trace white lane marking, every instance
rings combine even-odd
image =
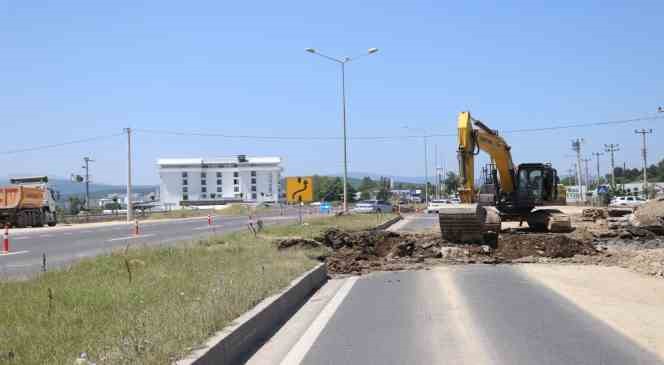
[[[295,345],[288,353],[280,363],[282,365],[297,365],[301,363],[305,356],[336,311],[351,290],[353,286],[360,277],[350,277],[344,284],[330,301],[319,314],[311,325],[305,332]]]
[[[23,251],[7,252],[9,253],[0,252],[0,256],[7,256],[21,254],[27,253],[30,251],[24,250]]]
[[[53,235],[47,234],[42,234],[44,235],[40,235],[39,237],[44,238],[53,237]]]
[[[227,228],[222,224],[220,225],[205,226],[201,227],[193,228],[193,230],[207,230],[217,228]]]
[[[106,242],[110,242],[114,241],[125,240],[141,238],[155,236],[155,234],[145,234],[141,235],[135,235],[123,237],[120,237],[107,240]]]
[[[23,240],[31,238],[29,237],[21,236],[23,237],[19,237],[11,238],[14,240]]]

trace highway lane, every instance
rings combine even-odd
[[[340,277],[327,282],[247,363],[251,365],[280,364],[284,365],[359,364],[519,364],[664,364],[664,360],[655,354],[655,348],[645,348],[600,317],[579,307],[567,297],[543,284],[537,277],[530,276],[518,266],[470,265],[440,266],[421,271],[379,272],[359,277]],[[395,231],[402,232],[419,232],[436,228],[436,215],[409,215]],[[607,296],[606,300],[617,305],[619,298]],[[649,338],[645,327],[636,331]]]
[[[401,224],[395,225],[394,231],[398,232],[409,233],[438,232],[439,223],[438,222],[438,214],[407,214]]]
[[[300,310],[311,311],[309,306],[318,306],[318,311],[312,314],[305,329],[295,334],[291,331],[280,331],[264,347],[270,349],[269,354],[259,352],[247,363],[260,364],[517,364],[664,364],[661,359],[566,299],[510,266],[468,265],[464,266],[438,267],[424,271],[374,273],[366,276],[338,279],[329,283],[336,289],[326,297],[317,297]],[[288,344],[289,349],[275,349],[274,343]],[[287,335],[296,339],[288,341],[281,338]]]
[[[134,224],[84,225],[51,229],[47,227],[40,229],[11,229],[11,255],[0,255],[0,276],[13,276],[31,273],[41,270],[42,264],[42,255],[46,254],[48,268],[59,267],[75,260],[110,252],[114,249],[131,245],[160,245],[169,244],[198,237],[204,237],[212,233],[222,233],[246,229],[248,221],[247,216],[214,216],[212,227],[208,226],[206,217],[192,218],[188,219],[139,222],[139,235],[134,235]],[[287,210],[282,217],[278,211],[267,212],[259,217],[267,224],[290,222],[298,219],[297,210]]]

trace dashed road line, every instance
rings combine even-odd
[[[141,235],[135,235],[123,237],[113,238],[106,241],[107,242],[117,241],[124,240],[134,239],[148,237],[155,236],[155,234],[145,234]]]
[[[26,250],[22,250],[24,251],[17,251],[5,253],[4,252],[0,253],[0,256],[6,256],[22,254],[30,252]]]

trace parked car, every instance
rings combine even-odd
[[[448,199],[442,199],[438,200],[434,200],[430,201],[426,209],[426,213],[439,213],[439,209],[446,207],[444,206],[449,206],[452,202]]]
[[[364,201],[356,203],[356,204],[352,210],[352,212],[357,213],[388,213],[392,211],[392,206],[389,202],[383,201],[373,200],[368,201]]]
[[[608,206],[615,207],[636,207],[641,205],[645,203],[647,199],[637,196],[617,196],[613,198]]]

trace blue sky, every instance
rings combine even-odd
[[[433,133],[454,133],[456,114],[465,109],[497,130],[546,127],[571,123],[626,119],[654,114],[658,105],[664,106],[663,1],[616,2],[612,1],[502,2],[382,1],[290,2],[46,1],[33,2],[0,0],[0,116],[3,137],[0,152],[121,132],[124,127],[243,135],[336,137],[341,136],[339,70],[337,65],[303,51],[310,46],[334,56],[352,56],[376,46],[381,52],[348,65],[347,77],[350,136],[400,136],[414,134],[403,128],[404,124]],[[342,172],[340,140],[259,141],[136,133],[134,160],[136,183],[157,183],[155,160],[160,157],[209,157],[239,154],[283,156],[286,175]],[[648,122],[508,135],[516,162],[552,161],[563,174],[572,164],[571,138],[585,138],[584,154],[602,150],[603,143],[619,143],[618,163],[640,164],[640,138],[633,133],[634,128],[654,128],[650,140],[650,161],[664,157],[664,118]],[[3,173],[40,173],[63,176],[80,171],[82,157],[88,155],[96,160],[91,169],[97,182],[122,183],[126,180],[125,139],[115,138],[17,154],[0,154]],[[349,170],[405,176],[423,175],[421,139],[405,139],[385,141],[351,140]],[[430,138],[430,146],[438,145],[439,159],[449,167],[456,166],[454,137]]]

